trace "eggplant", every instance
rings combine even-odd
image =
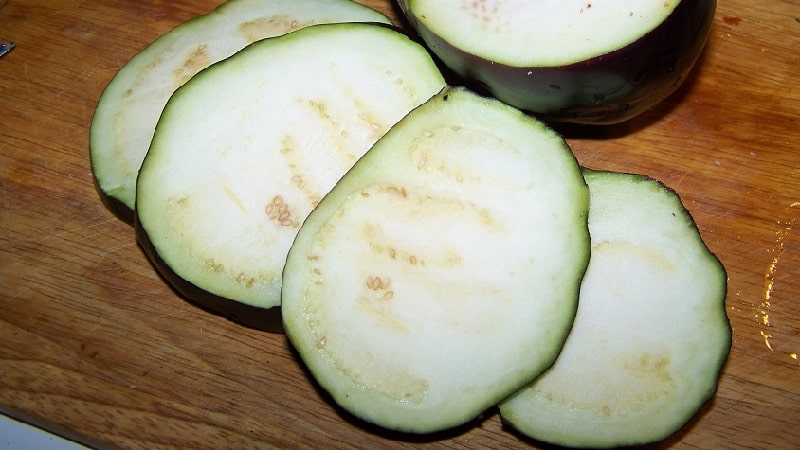
[[[382,24],[358,23],[315,24],[290,33],[258,41],[195,75],[172,95],[158,121],[151,144],[137,176],[134,224],[140,244],[161,274],[184,296],[217,311],[205,298],[237,302],[256,308],[268,309],[280,305],[281,273],[289,247],[306,216],[344,173],[397,121],[441,90],[445,83],[429,52],[402,33]]]
[[[495,99],[479,96],[465,89],[449,87],[409,113],[367,152],[310,213],[287,255],[282,292],[282,314],[286,335],[317,381],[343,409],[366,421],[388,429],[424,434],[437,432],[469,422],[529,382],[553,363],[570,329],[576,312],[580,280],[589,262],[589,192],[568,143],[544,124]]]
[[[546,121],[588,124],[611,124],[624,122],[658,105],[681,86],[693,68],[707,42],[716,9],[716,0],[653,0],[650,5],[592,3],[586,1],[565,3],[560,0],[532,2],[480,2],[476,8],[443,8],[436,0],[397,0],[410,25],[442,63],[454,72],[459,82],[533,114]]]
[[[643,175],[583,169],[590,193],[590,209],[588,222],[591,238],[591,258],[581,285],[577,313],[569,336],[553,366],[531,384],[501,402],[498,407],[503,421],[520,432],[537,440],[569,448],[615,448],[652,443],[665,439],[686,425],[715,394],[721,370],[729,354],[731,343],[731,329],[726,313],[727,274],[723,265],[704,243],[696,224],[676,192],[657,180]]]
[[[104,91],[97,105],[90,129],[90,154],[93,173],[100,196],[113,213],[132,223],[136,192],[136,177],[152,139],[157,122],[165,105],[175,90],[203,69],[234,54],[255,41],[277,36],[315,24],[343,22],[375,22],[389,24],[388,18],[374,10],[349,0],[229,0],[208,14],[195,17],[158,38],[126,63],[113,78]]]

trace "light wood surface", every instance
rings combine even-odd
[[[94,446],[134,448],[368,448],[421,446],[432,448],[517,448],[537,445],[503,427],[495,410],[465,427],[446,433],[414,439],[368,427],[339,410],[314,385],[282,335],[254,330],[210,313],[178,297],[158,276],[134,240],[133,229],[110,213],[99,200],[89,169],[88,127],[99,95],[118,68],[149,42],[185,20],[214,8],[220,1],[97,0],[81,1],[10,0],[0,11],[0,39],[16,41],[17,48],[0,59],[0,411]],[[563,130],[583,166],[652,175],[677,191],[696,220],[706,242],[727,268],[729,279],[726,307],[734,333],[732,352],[722,374],[718,394],[683,431],[654,447],[800,449],[800,204],[800,1],[721,0],[706,51],[688,83],[662,106],[627,124],[595,130],[564,126]],[[397,17],[388,0],[362,2]]]

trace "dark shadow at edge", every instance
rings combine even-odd
[[[139,226],[134,225],[137,243],[161,279],[182,299],[208,312],[225,318],[240,325],[256,330],[279,334],[283,333],[281,310],[279,306],[268,308],[262,308],[249,305],[213,294],[200,288],[177,275],[158,255],[146,234]]]
[[[92,175],[94,187],[102,203],[108,211],[112,213],[116,218],[129,225],[134,226],[134,211],[118,199],[110,196],[103,191],[99,184],[97,179]]]

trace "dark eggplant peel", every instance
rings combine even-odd
[[[533,113],[546,121],[603,124],[619,123],[628,120],[657,105],[678,89],[693,68],[708,38],[716,7],[716,0],[657,0],[632,2],[586,1],[511,1],[489,0],[477,2],[464,0],[444,9],[437,0],[398,0],[399,5],[412,26],[435,54],[469,86],[487,91],[504,102]]]

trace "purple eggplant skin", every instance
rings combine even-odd
[[[624,122],[656,106],[677,90],[688,76],[698,59],[709,37],[716,10],[716,0],[682,0],[672,13],[658,26],[637,40],[624,47],[574,64],[558,67],[515,67],[491,61],[468,53],[453,46],[427,28],[408,8],[408,0],[398,2],[409,24],[444,65],[459,77],[458,83],[493,96],[506,103],[533,114],[544,121],[604,125]]]

